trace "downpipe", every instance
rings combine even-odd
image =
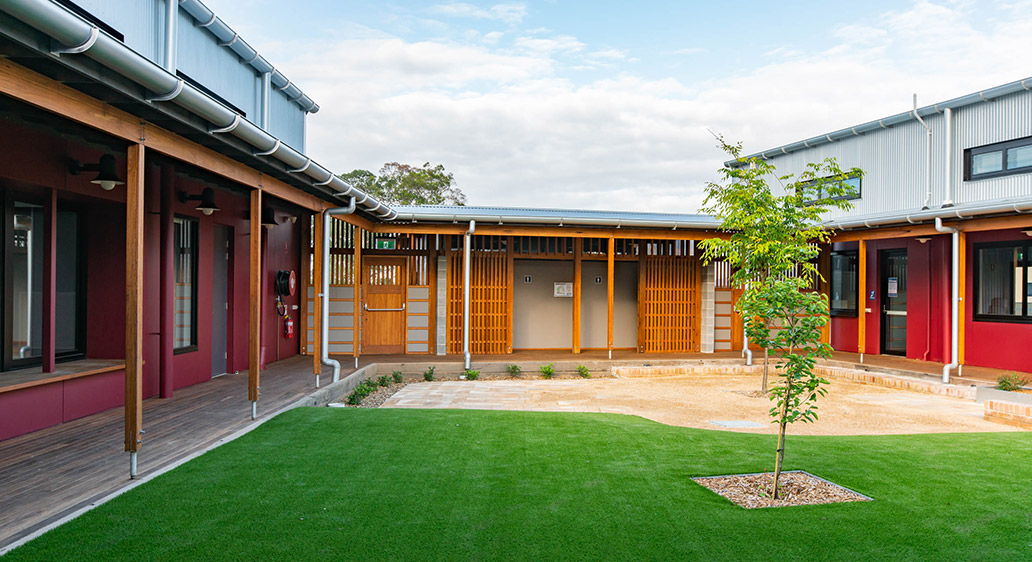
[[[463,258],[464,262],[463,283],[463,346],[464,368],[468,370],[471,366],[470,339],[470,301],[471,289],[470,285],[471,271],[471,240],[472,235],[475,231],[476,224],[475,220],[470,220],[468,229],[464,234],[464,253]]]
[[[959,244],[959,230],[955,227],[947,227],[943,226],[941,218],[936,217],[935,222],[935,227],[938,232],[952,234],[952,276],[951,299],[951,362],[943,366],[942,383],[947,385],[950,381],[950,371],[957,369],[959,365],[959,305],[960,301],[959,288],[960,251]]]
[[[329,280],[330,270],[329,263],[331,222],[335,216],[352,214],[356,208],[356,202],[355,197],[350,197],[349,206],[325,210],[323,214],[321,265],[321,283],[319,296],[321,303],[320,330],[320,364],[332,368],[332,382],[337,383],[340,378],[340,362],[330,357],[328,346],[329,342]],[[319,375],[316,375],[316,386],[319,387]],[[357,330],[357,325],[352,328]]]
[[[750,344],[748,335],[747,331],[743,327],[743,349],[742,351],[743,355],[746,359],[746,366],[753,366],[753,354],[750,348]]]
[[[927,143],[926,152],[926,196],[921,210],[929,209],[932,192],[931,188],[932,148],[932,133],[929,125],[922,119],[917,110],[917,94],[913,94],[913,115],[926,130]]]

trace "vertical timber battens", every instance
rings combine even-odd
[[[143,305],[143,257],[144,209],[143,205],[144,189],[145,147],[141,144],[134,144],[129,146],[127,158],[126,205],[126,243],[125,360],[125,450],[130,453],[130,477],[136,477],[136,455],[141,443],[142,407],[143,325],[142,321]]]
[[[315,294],[313,324],[313,375],[321,375],[322,340],[321,336],[322,322],[322,302],[321,293],[323,285],[323,248],[324,240],[323,225],[324,217],[323,213],[313,216],[314,224],[314,232],[313,239],[314,245],[313,260],[314,264],[313,271],[313,285]],[[307,307],[307,293],[304,293]],[[304,324],[306,333],[308,324]]]
[[[615,238],[611,235],[608,240],[607,265],[607,348],[610,360],[612,357],[612,352],[614,336],[614,290],[615,248]]]
[[[510,235],[507,240],[507,295],[506,312],[507,318],[506,322],[507,336],[506,351],[511,354],[513,350],[514,318],[514,272],[515,246],[516,238]]]
[[[826,298],[830,307],[831,248],[831,244],[819,244],[818,268],[818,272],[820,276],[817,285],[817,291]],[[829,314],[827,322],[821,331],[821,336],[820,343],[831,344],[831,323]]]
[[[353,341],[353,354],[356,368],[358,364],[359,351],[360,343],[361,293],[363,273],[361,265],[362,235],[362,228],[354,224],[352,242],[354,250],[352,275],[353,279],[353,321],[352,325]]]
[[[572,351],[575,355],[581,353],[581,306],[582,266],[582,258],[583,240],[579,239],[574,239],[574,275],[573,288]]]
[[[260,386],[261,332],[261,289],[262,271],[261,254],[262,228],[261,223],[262,193],[260,189],[255,189],[250,192],[249,289],[249,348],[248,379],[248,397],[252,405],[252,418],[255,418]]]
[[[46,219],[45,224],[46,231],[44,249],[42,305],[42,372],[47,373],[54,372],[56,360],[56,246],[57,193],[55,189],[51,189],[48,195],[45,210]]]
[[[861,363],[865,352],[866,336],[866,309],[868,301],[867,296],[866,282],[867,278],[867,263],[866,240],[862,239],[858,241],[858,263],[859,267],[858,278],[858,291],[859,295],[858,312],[858,352],[860,356]]]

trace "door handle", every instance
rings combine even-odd
[[[883,313],[889,316],[902,316],[906,317],[907,313],[906,311],[897,311],[885,309],[883,307]]]
[[[405,303],[402,304],[401,308],[392,308],[374,309],[370,309],[366,303],[363,304],[363,309],[368,312],[386,312],[401,311],[401,312],[405,311]]]

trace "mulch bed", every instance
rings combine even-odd
[[[692,478],[695,482],[726,498],[734,503],[747,509],[864,501],[870,501],[870,498],[815,476],[803,471],[782,472],[779,486],[780,498],[775,500],[772,493],[773,473],[700,477]]]

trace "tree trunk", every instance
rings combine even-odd
[[[784,398],[784,402],[781,406],[781,419],[777,434],[777,450],[774,456],[774,499],[778,499],[781,497],[778,493],[778,483],[781,479],[781,466],[784,462],[784,432],[787,425],[786,420],[788,416],[788,396],[792,391],[792,378],[785,378],[784,389],[785,394]]]
[[[766,348],[764,348],[764,359],[763,372],[761,386],[761,390],[764,395],[768,392],[768,380],[769,358],[769,350]]]

